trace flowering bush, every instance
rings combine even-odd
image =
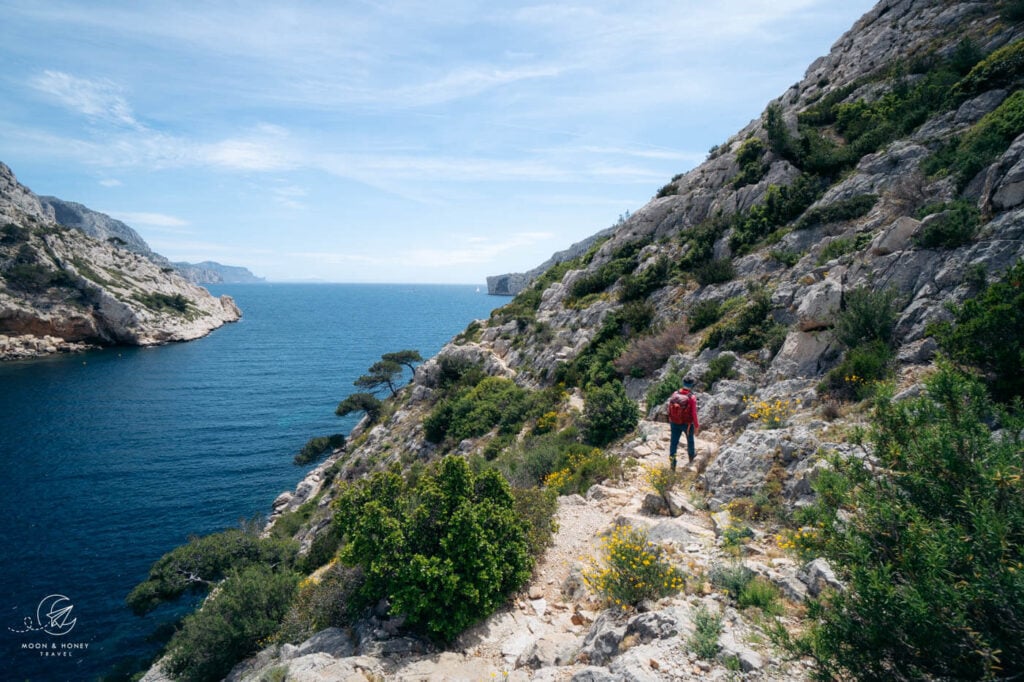
[[[794,412],[798,401],[789,399],[785,400],[777,399],[773,401],[763,400],[753,396],[744,396],[743,401],[748,408],[753,410],[750,415],[753,420],[760,421],[765,428],[773,429],[785,426],[787,420]]]
[[[619,473],[620,465],[618,458],[613,455],[607,454],[599,448],[594,448],[586,452],[569,452],[567,456],[567,466],[553,472],[546,476],[544,480],[544,486],[555,490],[560,494],[569,494],[575,492],[584,493],[594,483]]]
[[[646,599],[654,599],[676,593],[684,588],[684,575],[668,561],[662,548],[649,540],[646,531],[627,525],[618,525],[602,543],[603,556],[601,561],[591,559],[591,568],[583,572],[584,581],[589,588],[604,598],[608,604],[620,607],[635,605]]]

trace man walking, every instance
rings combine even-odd
[[[683,387],[676,391],[668,400],[668,414],[670,426],[670,445],[669,454],[671,471],[676,471],[676,454],[681,436],[685,432],[687,440],[687,447],[689,463],[693,463],[695,456],[695,433],[699,427],[697,412],[697,399],[693,392],[695,381],[690,375],[683,379]]]

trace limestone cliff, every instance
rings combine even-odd
[[[199,263],[177,262],[171,263],[179,273],[188,280],[196,284],[243,283],[252,283],[265,282],[264,278],[258,277],[245,267],[224,265],[213,261],[206,261]]]
[[[526,288],[539,276],[554,266],[577,258],[586,252],[591,246],[612,233],[615,228],[607,228],[556,253],[542,264],[524,273],[510,273],[487,277],[488,295],[514,296]]]
[[[41,199],[19,183],[6,165],[0,165],[0,287],[0,358],[16,358],[81,347],[81,344],[107,345],[112,344],[151,345],[198,338],[227,322],[238,320],[241,313],[230,297],[214,298],[204,289],[184,280],[170,265],[151,255],[147,246],[130,242],[131,234],[119,232],[101,240],[59,224],[57,214],[67,216],[72,213],[67,204],[51,198]]]

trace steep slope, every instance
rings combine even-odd
[[[81,231],[58,225],[54,205],[60,206],[62,216],[71,209],[52,199],[42,200],[18,182],[8,167],[0,163],[0,219],[3,223],[0,245],[0,358],[18,358],[80,348],[85,344],[103,345],[114,344],[151,345],[198,338],[227,322],[236,321],[241,313],[229,297],[214,298],[205,290],[186,281],[170,267],[125,246],[133,231],[115,241],[94,239]]]
[[[367,620],[331,622],[337,626],[307,640],[281,640],[233,672],[234,680],[280,674],[296,680],[387,675],[400,679],[466,679],[487,674],[522,680],[725,679],[739,668],[751,679],[810,680],[812,663],[790,660],[767,644],[775,622],[799,630],[799,606],[777,620],[747,616],[713,579],[714,571],[732,563],[765,577],[795,603],[838,583],[825,562],[798,563],[782,553],[760,523],[810,502],[813,482],[827,466],[817,453],[832,452],[863,458],[864,402],[878,381],[892,381],[901,396],[918,395],[938,349],[928,323],[949,318],[948,305],[971,297],[1024,257],[1024,30],[1020,3],[882,0],[757,119],[714,150],[704,164],[674,178],[647,204],[582,255],[551,266],[510,303],[471,327],[416,371],[412,383],[359,424],[347,445],[276,502],[268,534],[302,518],[294,535],[322,568],[302,584],[300,602],[329,595],[328,562],[338,544],[331,501],[370,471],[394,467],[414,469],[445,454],[464,456],[480,469],[496,468],[525,490],[538,485],[559,491],[559,533],[515,601],[439,653],[402,630],[402,618],[382,605]],[[695,579],[687,594],[640,604],[640,612],[607,608],[581,585],[586,558],[614,523],[645,527]],[[702,428],[696,465],[683,477],[686,496],[659,504],[639,469],[667,462],[663,400],[687,373],[698,380]],[[711,660],[697,655],[690,645],[705,607],[724,616]],[[622,463],[623,470],[599,469],[601,461]]]

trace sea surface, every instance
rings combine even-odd
[[[0,622],[0,680],[89,680],[134,670],[159,649],[148,635],[175,615],[166,610],[136,618],[124,604],[125,596],[162,554],[196,536],[221,530],[270,511],[271,502],[282,491],[291,489],[313,465],[295,466],[291,459],[310,437],[351,431],[357,416],[335,417],[337,402],[357,390],[351,383],[385,352],[414,348],[428,359],[473,320],[483,318],[505,302],[469,285],[252,284],[210,286],[211,293],[232,295],[245,314],[240,322],[222,327],[201,340],[147,349],[120,348],[0,365]]]

